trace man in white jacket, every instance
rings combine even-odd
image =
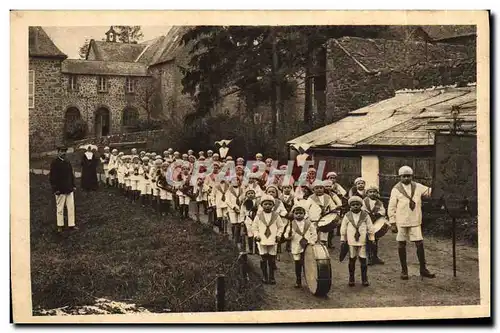
[[[426,267],[425,256],[423,244],[423,237],[421,228],[422,220],[422,197],[430,196],[431,189],[419,183],[412,181],[413,175],[413,171],[409,166],[404,166],[400,168],[398,173],[402,180],[395,185],[391,192],[390,200],[388,206],[389,221],[391,225],[393,232],[397,232],[398,252],[402,269],[401,274],[401,279],[408,280],[408,272],[406,254],[406,242],[410,241],[415,243],[417,250],[417,255],[420,265],[420,275],[423,277],[432,278],[436,277]]]

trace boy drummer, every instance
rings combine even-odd
[[[266,194],[262,196],[260,203],[263,209],[263,211],[257,214],[252,223],[252,232],[258,244],[259,252],[261,256],[261,260],[260,264],[263,275],[263,283],[268,284],[276,284],[274,273],[275,269],[275,263],[277,251],[277,245],[280,240],[284,230],[284,225],[282,220],[278,213],[273,212],[274,200],[272,196]]]
[[[338,208],[338,205],[334,203],[330,195],[325,195],[325,189],[323,181],[317,179],[313,184],[313,189],[314,193],[307,199],[309,207],[308,214],[312,221],[318,223],[317,227],[323,226],[321,220],[325,216],[330,212]],[[319,239],[326,247],[328,239],[328,232],[320,232]]]
[[[363,208],[370,216],[372,223],[375,223],[377,220],[382,219],[388,224],[387,218],[385,220],[386,212],[383,202],[379,198],[379,192],[377,186],[369,186],[367,189],[367,197],[363,200],[364,202]],[[383,265],[385,262],[378,257],[378,239],[375,235],[375,241],[372,245],[367,248],[368,252],[368,265],[376,265],[378,264]]]
[[[363,199],[357,196],[352,196],[349,200],[350,211],[345,214],[341,224],[341,242],[346,242],[349,246],[349,251],[350,255],[348,268],[349,270],[349,286],[355,286],[355,279],[354,275],[355,271],[355,264],[358,256],[360,260],[361,273],[363,286],[369,286],[367,275],[366,247],[367,239],[370,243],[375,239],[372,222],[369,214],[361,209],[363,204]]]
[[[285,229],[284,234],[286,239],[291,241],[291,251],[295,265],[295,271],[296,279],[295,288],[301,288],[301,281],[302,271],[304,264],[304,250],[307,245],[316,243],[317,239],[317,233],[315,224],[310,221],[306,214],[308,207],[306,201],[300,200],[291,210],[291,214],[293,217],[291,221]]]

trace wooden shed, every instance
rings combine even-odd
[[[476,128],[476,87],[474,83],[464,87],[437,87],[430,89],[397,91],[395,97],[349,112],[347,116],[338,121],[288,141],[291,159],[295,154],[291,144],[307,144],[311,146],[307,152],[316,163],[321,160],[326,160],[326,172],[335,171],[339,176],[339,181],[346,189],[351,187],[355,178],[361,176],[366,180],[367,184],[379,186],[382,196],[387,196],[397,180],[397,170],[403,165],[409,165],[414,169],[415,179],[420,182],[431,186],[434,169],[434,136],[437,131],[446,131],[451,127],[452,107],[458,107],[462,129],[475,134]]]

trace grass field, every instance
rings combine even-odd
[[[216,274],[226,274],[226,309],[231,311],[260,309],[262,289],[258,275],[252,272],[247,286],[242,286],[238,279],[237,250],[230,242],[207,227],[192,221],[181,221],[176,218],[163,218],[156,216],[150,211],[128,203],[125,198],[109,190],[103,190],[89,193],[78,190],[75,195],[76,222],[80,229],[76,231],[66,231],[62,234],[56,234],[55,205],[46,176],[30,175],[31,275],[33,309],[48,309],[57,307],[93,304],[97,297],[136,304],[154,312],[215,311],[214,291]]]

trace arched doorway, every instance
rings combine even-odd
[[[65,139],[76,140],[82,139],[86,135],[84,125],[81,120],[81,115],[79,110],[75,107],[70,107],[65,111],[64,130],[64,135]]]
[[[139,115],[137,109],[130,107],[128,107],[123,110],[122,117],[122,124],[124,131],[134,131],[136,128],[138,124]]]
[[[109,135],[110,131],[110,113],[108,109],[104,107],[100,107],[95,113],[95,124],[94,128],[96,137],[106,136]]]

